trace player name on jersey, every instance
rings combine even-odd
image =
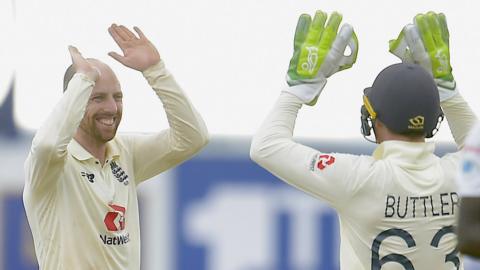
[[[456,206],[458,207],[459,200],[456,192],[451,192],[449,193],[443,193],[425,196],[408,196],[402,195],[402,196],[390,194],[385,197],[385,218],[418,218],[440,216],[454,215]]]

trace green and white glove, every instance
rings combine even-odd
[[[358,41],[352,26],[348,24],[344,24],[337,35],[337,32],[343,16],[337,12],[333,12],[325,25],[327,18],[327,14],[321,11],[317,11],[312,22],[310,15],[306,14],[302,14],[299,18],[296,28],[294,40],[294,52],[292,56],[286,78],[287,82],[290,87],[285,90],[300,98],[305,104],[314,105],[318,97],[325,85],[328,77],[337,72],[351,67],[356,61],[358,50]],[[345,56],[345,51],[348,45],[351,53]]]
[[[445,15],[441,13],[428,12],[427,14],[417,14],[414,19],[414,24],[407,24],[400,33],[398,38],[389,42],[389,51],[393,54],[400,58],[402,62],[419,64],[432,74],[439,89],[440,101],[444,101],[454,96],[458,93],[450,64],[449,33]]]

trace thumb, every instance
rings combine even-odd
[[[110,52],[107,54],[116,60],[124,65],[126,65],[125,62],[125,57],[115,52]]]

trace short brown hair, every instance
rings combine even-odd
[[[76,71],[72,63],[66,70],[64,75],[63,86],[63,92],[65,92],[67,88],[70,81],[74,75],[75,75]]]

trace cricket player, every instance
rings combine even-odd
[[[459,195],[461,199],[460,212],[459,218],[458,233],[459,250],[463,253],[480,258],[480,123],[478,123],[467,139],[463,151],[463,157],[460,175],[458,179],[459,191]]]
[[[115,135],[122,116],[122,93],[119,81],[110,67],[98,60],[84,58],[75,47],[69,48],[73,64],[65,74],[67,88],[63,96],[34,137],[29,155],[25,163],[26,179],[23,196],[27,216],[33,235],[40,270],[140,270],[140,228],[136,187],[144,181],[186,160],[199,151],[208,141],[207,129],[202,119],[166,68],[156,48],[138,28],[134,28],[137,35],[125,27],[113,24],[108,31],[122,51],[123,55],[112,52],[108,54],[127,67],[141,72],[163,104],[170,128],[156,134],[134,135]],[[160,116],[146,114],[144,120],[155,124]]]
[[[288,87],[280,95],[273,108],[253,138],[250,155],[254,161],[287,183],[330,204],[339,213],[341,244],[340,261],[341,269],[370,270],[390,269],[425,270],[463,269],[462,259],[456,249],[457,242],[454,230],[459,201],[455,179],[459,158],[459,153],[450,154],[440,158],[434,155],[434,144],[424,139],[433,136],[445,114],[458,147],[463,148],[464,138],[477,118],[457,90],[451,71],[446,22],[443,14],[430,13],[417,15],[413,23],[403,29],[398,39],[391,42],[390,50],[402,59],[403,63],[392,65],[381,71],[371,86],[364,91],[361,113],[362,131],[365,137],[373,130],[378,146],[370,157],[336,153],[325,153],[294,142],[292,138],[296,117],[303,104],[314,105],[326,83],[328,77],[337,72],[351,67],[356,60],[358,49],[358,42],[352,26],[346,24],[338,31],[342,16],[334,11],[327,20],[327,14],[318,10],[313,20],[306,13],[299,17],[294,40],[294,51],[287,74]],[[320,120],[316,124],[320,130],[328,128]],[[343,55],[348,46],[352,54]]]

